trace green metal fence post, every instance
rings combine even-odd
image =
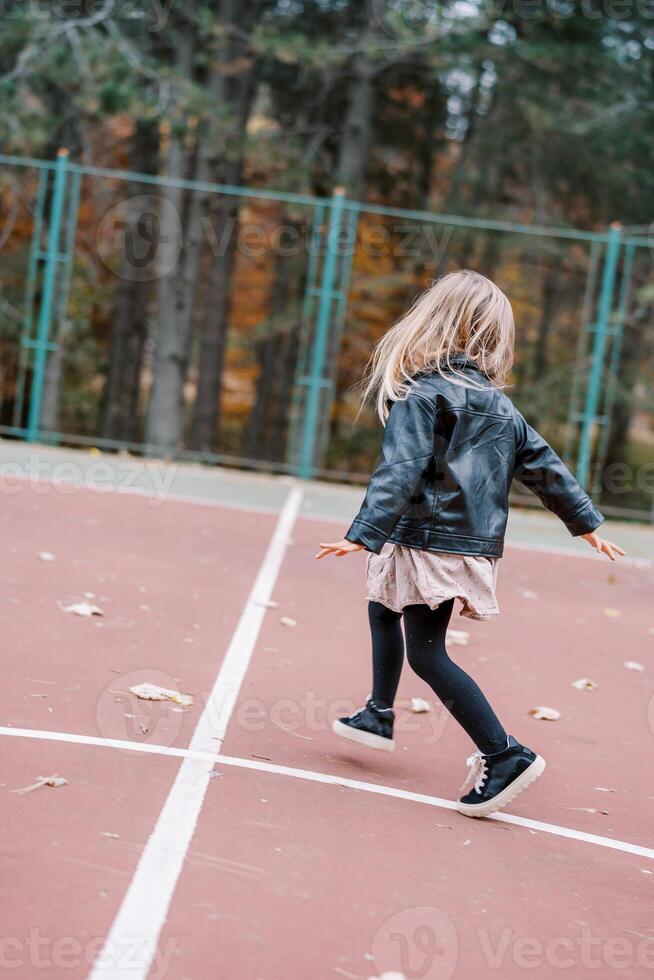
[[[336,294],[334,289],[336,278],[339,243],[345,197],[344,188],[336,188],[333,193],[326,241],[326,247],[319,293],[319,302],[308,377],[307,394],[300,460],[299,474],[302,479],[308,479],[313,475],[315,450],[320,426],[320,405],[322,390],[326,382],[324,376],[327,344],[333,300]]]
[[[594,330],[594,341],[592,351],[592,358],[585,400],[577,463],[577,478],[584,488],[588,484],[594,427],[600,395],[600,391],[607,336],[610,322],[617,265],[621,242],[621,227],[617,222],[610,227],[605,257],[598,308],[598,315]]]
[[[30,399],[27,440],[33,442],[38,440],[47,356],[49,348],[49,337],[54,305],[57,268],[59,260],[59,241],[68,167],[68,150],[60,149],[57,156],[52,203],[51,201],[47,251],[44,268],[41,301],[35,345],[35,354]]]
[[[608,449],[614,405],[618,394],[619,382],[618,377],[623,346],[625,323],[631,292],[633,267],[636,247],[632,244],[627,244],[624,249],[624,261],[617,310],[614,318],[611,350],[608,365],[608,373],[603,411],[604,420],[599,438],[594,468],[595,472],[593,493],[601,491],[601,482]]]

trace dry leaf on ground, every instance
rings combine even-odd
[[[297,625],[297,621],[287,616],[283,616],[280,620],[281,624],[289,627],[293,627]]]
[[[645,671],[645,666],[637,662],[633,661],[626,661],[623,665],[626,669],[637,671]]]
[[[609,811],[599,809],[595,808],[585,807],[565,807],[565,809],[572,811],[592,813],[596,814],[609,815]]]
[[[60,605],[60,608],[65,612],[74,614],[81,617],[103,616],[104,614],[102,609],[98,606],[85,601],[77,602],[68,605]]]
[[[603,611],[606,616],[610,618],[617,618],[621,616],[621,611],[617,609],[613,608],[604,608]]]
[[[44,786],[48,786],[57,788],[68,784],[68,780],[55,774],[47,777],[39,776],[34,783],[22,788],[10,791],[17,795],[24,795]]]
[[[130,692],[134,694],[139,698],[145,700],[159,701],[168,700],[186,706],[193,704],[193,697],[187,694],[183,694],[177,690],[167,689],[155,684],[149,682],[145,682],[129,688]]]
[[[51,562],[55,560],[55,556],[52,552],[43,551],[38,554],[38,558],[42,561],[47,562]]]
[[[561,713],[556,709],[545,706],[538,706],[529,710],[528,714],[538,720],[547,720],[552,721],[560,719]]]
[[[411,698],[409,707],[412,712],[417,713],[422,713],[430,711],[431,707],[429,703],[425,700],[421,698]]]
[[[580,690],[586,690],[591,691],[595,690],[598,686],[598,684],[592,680],[588,678],[581,678],[571,683],[572,688],[573,687]]]

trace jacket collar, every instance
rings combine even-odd
[[[457,369],[463,370],[467,369],[476,371],[489,380],[487,375],[481,368],[476,361],[469,358],[464,354],[456,354],[449,359],[449,365]],[[444,364],[443,367],[447,368],[448,364]]]

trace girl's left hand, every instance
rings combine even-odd
[[[599,553],[607,555],[611,561],[616,561],[616,555],[625,556],[625,551],[614,543],[603,538],[595,532],[591,532],[581,536]]]
[[[320,550],[315,556],[316,559],[320,559],[330,554],[334,554],[337,558],[351,553],[365,550],[363,545],[344,539],[333,543],[320,543]]]

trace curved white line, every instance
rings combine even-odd
[[[291,777],[308,781],[340,786],[380,795],[387,796],[449,810],[457,810],[455,801],[336,775],[203,751],[68,733],[0,727],[0,735],[49,740],[119,749],[129,751],[198,760],[226,766]],[[505,813],[499,813],[485,819],[498,821],[557,836],[575,840],[639,856],[654,861],[654,848],[589,833],[575,829]]]

